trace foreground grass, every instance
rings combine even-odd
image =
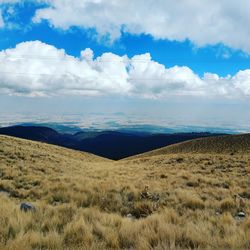
[[[80,153],[44,144],[0,136],[0,249],[153,249],[250,249],[250,156],[246,154],[225,155],[207,154],[172,154],[167,156],[161,155],[150,157],[138,158],[116,162],[109,161],[89,154]],[[21,212],[19,206],[22,201],[28,201],[35,205],[37,211],[27,213]],[[246,214],[246,218],[241,219],[234,217],[240,210]],[[240,195],[243,199],[235,199],[235,195]],[[146,193],[150,194],[142,197],[142,193]]]

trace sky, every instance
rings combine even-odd
[[[179,125],[200,125],[204,126],[244,128],[244,132],[250,130],[250,31],[250,2],[243,0],[204,0],[200,1],[192,0],[175,1],[171,0],[48,0],[0,0],[0,110],[2,122],[6,115],[29,115],[32,121],[32,115],[85,114],[97,113],[108,114],[120,113],[136,122],[143,116],[146,123],[162,123],[162,126]]]

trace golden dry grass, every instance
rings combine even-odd
[[[152,156],[167,154],[193,153],[218,154],[228,154],[232,155],[237,154],[243,154],[250,153],[250,134],[241,134],[237,135],[229,135],[210,137],[204,138],[200,138],[188,141],[175,144],[148,152],[142,154],[130,158],[138,158]]]
[[[250,249],[250,154],[176,154],[160,155],[128,159],[116,162],[108,160],[88,154],[49,145],[8,137],[0,136],[0,249],[182,249]],[[25,213],[20,211],[19,206],[22,201],[28,201],[36,206],[36,211]],[[240,220],[234,216],[240,211],[246,212],[246,218]],[[235,194],[244,197],[242,202],[235,198]]]

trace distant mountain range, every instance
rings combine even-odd
[[[0,128],[0,134],[36,141],[38,141],[61,146],[69,148],[92,153],[110,159],[116,160],[135,155],[163,147],[180,142],[198,138],[216,136],[222,134],[206,133],[187,133],[165,134],[134,133],[114,131],[84,131],[73,134],[68,134],[60,133],[55,130],[48,127],[38,126],[14,126],[10,127]]]

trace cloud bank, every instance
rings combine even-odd
[[[209,97],[240,98],[250,96],[250,70],[239,71],[235,76],[221,77],[215,74],[205,73],[202,78],[195,74],[190,68],[176,66],[168,68],[152,59],[149,53],[140,55],[136,55],[131,58],[125,55],[121,56],[111,53],[105,53],[94,59],[94,52],[89,48],[82,51],[80,57],[74,57],[66,54],[64,50],[55,47],[38,41],[31,41],[18,44],[15,48],[5,50],[0,52],[0,92],[12,95],[39,96],[74,95],[94,96],[103,95],[131,96],[142,98],[166,98],[170,96],[200,96]]]
[[[215,44],[222,43],[234,49],[240,49],[246,52],[250,53],[250,34],[249,30],[250,22],[250,1],[242,0],[205,0],[201,1],[185,0],[180,1],[166,0],[124,0],[120,1],[114,0],[39,0],[49,5],[48,7],[37,10],[33,20],[34,22],[38,23],[46,19],[52,26],[66,30],[73,26],[77,26],[87,29],[95,29],[102,36],[108,35],[112,41],[120,37],[122,31],[134,34],[148,34],[152,36],[156,39],[164,39],[181,41],[188,39],[198,46],[203,46],[209,44]]]

